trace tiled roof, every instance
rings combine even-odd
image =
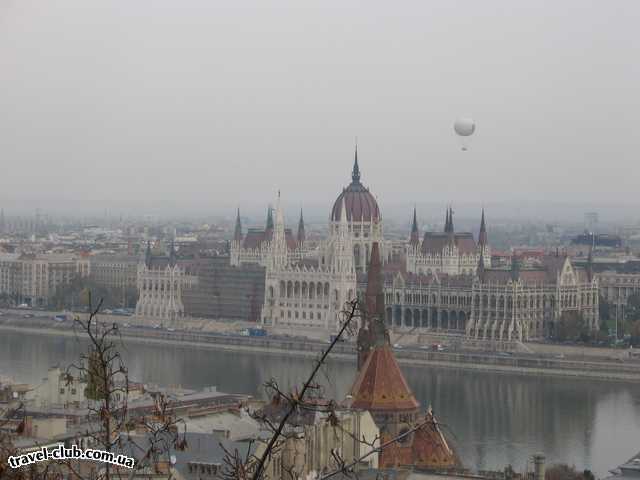
[[[352,182],[338,197],[334,204],[331,215],[331,219],[336,222],[340,221],[343,198],[346,206],[348,221],[364,221],[375,222],[379,221],[381,217],[379,208],[377,202],[371,193],[359,182]]]
[[[443,232],[426,232],[423,239],[422,250],[422,254],[441,254],[443,250],[450,240],[450,234]],[[465,254],[475,253],[477,249],[477,246],[472,234],[468,232],[453,233],[453,240],[460,253]]]
[[[414,411],[420,407],[402,373],[391,349],[387,344],[376,348],[369,354],[355,382],[352,390],[353,400],[352,407],[372,411]]]

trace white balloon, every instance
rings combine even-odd
[[[476,127],[474,120],[470,118],[458,118],[454,123],[454,130],[457,135],[465,137],[472,135],[475,131]]]

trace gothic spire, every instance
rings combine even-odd
[[[447,233],[449,232],[449,209],[447,206],[445,220],[444,232]]]
[[[298,244],[302,245],[305,241],[305,229],[303,215],[302,208],[300,211],[300,217],[298,227],[297,238]]]
[[[482,212],[481,221],[479,235],[479,244],[481,247],[485,247],[487,243],[487,236],[485,220],[485,214],[484,209],[483,207]]]
[[[145,263],[148,269],[151,267],[152,255],[151,246],[151,242],[147,240],[147,245],[145,255]]]
[[[355,149],[355,157],[354,164],[352,172],[352,182],[355,183],[359,183],[360,181],[360,171],[358,163],[357,143],[356,142]]]
[[[414,205],[413,218],[410,237],[410,244],[413,246],[417,246],[419,243],[419,234],[417,220],[417,215],[416,208]]]
[[[450,205],[449,210],[449,223],[450,233],[454,233],[453,212],[454,213],[452,208]]]
[[[378,242],[373,242],[370,257],[370,264],[367,273],[367,285],[365,294],[366,312],[369,321],[376,320],[384,325],[385,313],[385,309],[383,285],[382,267]]]
[[[266,226],[266,230],[273,230],[274,226],[273,215],[273,209],[271,205],[269,205],[268,208]]]
[[[241,242],[242,238],[242,228],[239,207],[237,210],[237,214],[234,233],[234,241],[237,242]]]

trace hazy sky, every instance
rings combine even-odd
[[[24,208],[100,208],[152,210],[162,207],[178,210],[247,207],[271,201],[279,188],[288,207],[330,204],[349,179],[356,135],[358,139],[363,182],[377,195],[384,213],[385,204],[456,202],[607,202],[638,206],[640,79],[640,1],[455,0],[402,2],[333,0],[310,1],[178,0],[0,0],[0,205],[8,211]],[[455,117],[470,114],[479,125],[469,151],[461,152],[451,129]]]

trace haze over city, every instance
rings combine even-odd
[[[343,0],[0,0],[0,405],[0,480],[640,480],[640,136],[636,132],[640,102],[640,3],[636,0],[437,0],[396,2]]]
[[[43,208],[50,212],[157,212],[174,213],[231,212],[237,206],[258,210],[274,199],[278,188],[292,213],[301,206],[325,209],[349,178],[356,136],[358,141],[364,184],[370,186],[384,207],[449,203],[506,206],[505,215],[517,215],[514,204],[554,210],[554,205],[604,205],[621,218],[633,214],[632,196],[640,176],[640,141],[634,130],[640,105],[637,21],[640,11],[638,2],[563,1],[523,2],[500,1],[380,2],[332,1],[302,4],[291,0],[272,2],[147,1],[129,2],[66,0],[47,2],[3,1],[0,7],[0,152],[4,167],[0,203],[11,213]],[[469,151],[461,152],[451,126],[459,115],[472,115],[478,127]]]

